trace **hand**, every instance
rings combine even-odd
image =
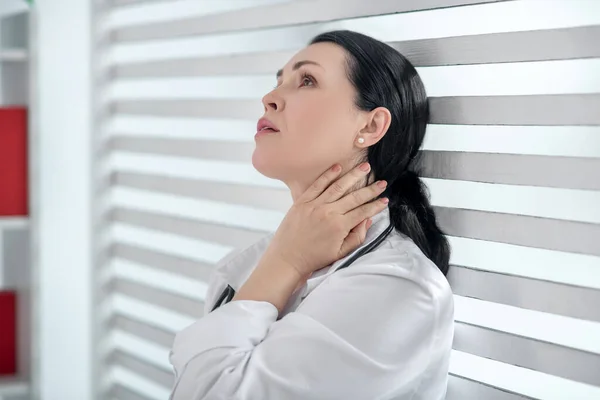
[[[386,208],[388,198],[372,201],[385,190],[386,181],[375,182],[371,185],[346,194],[355,184],[370,172],[370,165],[363,163],[340,178],[341,167],[337,164],[322,175],[302,194],[292,206],[281,223],[263,257],[276,260],[295,269],[301,278],[306,279],[314,272],[344,257],[357,248],[364,242],[367,230],[371,223],[370,218]]]

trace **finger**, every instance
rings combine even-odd
[[[343,214],[345,214],[358,207],[376,198],[385,191],[387,185],[387,181],[378,181],[366,187],[353,191],[342,198],[335,203],[336,210]]]
[[[320,196],[340,174],[342,170],[341,166],[338,164],[336,164],[333,166],[316,179],[313,183],[299,198],[300,201],[308,202],[313,200]]]
[[[388,198],[383,198],[375,200],[356,208],[349,212],[345,214],[346,220],[349,228],[356,225],[365,219],[370,218],[382,211],[386,208],[389,202]]]
[[[344,257],[360,246],[365,240],[367,231],[372,222],[370,219],[365,219],[359,224],[349,232],[349,233],[342,244],[340,251],[342,252],[341,256]]]
[[[371,170],[369,163],[362,163],[354,168],[338,179],[329,185],[329,187],[323,192],[319,198],[321,200],[325,203],[331,203],[336,201],[343,197],[359,180],[364,178]]]

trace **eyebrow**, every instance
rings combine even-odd
[[[294,72],[304,65],[310,64],[322,67],[321,65],[314,61],[308,60],[297,61],[293,66],[292,69]],[[278,80],[283,74],[283,69],[281,69],[277,71],[276,76]]]

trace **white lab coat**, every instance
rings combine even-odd
[[[208,313],[228,283],[237,291],[252,272],[271,239],[271,234],[245,250],[224,257],[210,283],[205,305],[205,316],[176,335],[170,357],[176,377],[171,400],[225,399],[246,400],[293,400],[322,399],[365,400],[386,399],[437,400],[445,398],[450,353],[453,337],[453,297],[446,278],[412,241],[394,230],[377,249],[361,257],[347,268],[334,272],[345,258],[317,272],[291,298],[280,318],[277,309],[271,303],[259,301],[234,301]],[[374,217],[365,244],[377,237],[389,224],[389,213],[387,209]]]

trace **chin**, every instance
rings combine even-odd
[[[281,179],[278,173],[282,169],[277,167],[273,157],[269,157],[264,154],[260,154],[260,152],[255,149],[252,158],[252,164],[255,169],[260,173],[265,176],[272,179]]]

